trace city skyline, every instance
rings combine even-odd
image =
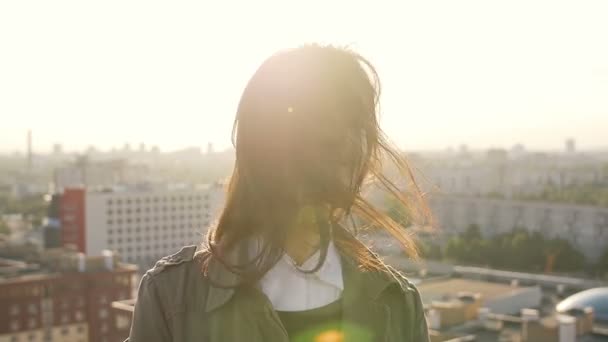
[[[147,142],[112,144],[107,147],[100,146],[93,144],[88,144],[81,147],[75,147],[66,145],[61,142],[56,142],[49,146],[39,146],[32,142],[34,134],[30,135],[31,131],[27,131],[22,146],[11,150],[4,150],[0,148],[0,155],[19,154],[27,157],[29,150],[33,155],[72,154],[86,154],[92,151],[99,154],[132,152],[133,153],[144,152],[170,153],[199,150],[201,154],[212,153],[220,153],[227,152],[234,149],[233,145],[226,146],[220,149],[211,142],[203,143],[199,145],[194,144],[186,145],[172,149],[168,149],[156,144]],[[484,151],[496,149],[526,151],[527,152],[608,152],[608,145],[601,146],[579,146],[577,139],[566,138],[561,141],[561,144],[547,148],[531,148],[523,142],[515,142],[509,145],[503,146],[494,145],[480,146],[474,146],[463,143],[448,144],[440,148],[414,149],[405,150],[411,152],[436,152],[452,150],[453,151],[462,151],[463,148],[469,151]]]
[[[0,152],[24,151],[26,130],[34,130],[34,151],[50,150],[53,143],[60,142],[68,149],[84,150],[90,143],[103,150],[129,142],[133,146],[145,141],[169,151],[213,142],[218,151],[229,147],[233,116],[243,87],[262,59],[278,49],[315,41],[348,45],[371,60],[377,68],[382,81],[381,122],[388,135],[404,150],[439,149],[464,144],[474,147],[509,147],[520,142],[531,149],[561,149],[566,138],[574,138],[581,150],[608,146],[608,101],[608,47],[603,42],[603,33],[608,31],[608,2],[559,2],[541,0],[500,3],[472,1],[429,3],[425,2],[297,3],[272,1],[216,3],[212,6],[191,3],[178,6],[162,3],[110,1],[100,5],[62,1],[31,6],[20,2],[0,3],[0,41],[5,51],[0,57],[0,113],[4,119],[0,131]]]

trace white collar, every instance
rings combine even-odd
[[[327,283],[341,290],[345,289],[344,288],[342,273],[341,260],[333,241],[330,241],[328,247],[327,254],[324,262],[321,266],[319,270],[311,275],[326,283]],[[286,254],[283,255],[282,260],[288,264],[294,271],[304,274],[300,270],[311,270],[316,266],[320,257],[320,251],[317,251],[301,265],[299,270],[295,267],[295,263],[291,257]]]
[[[260,280],[260,287],[277,310],[288,311],[295,311],[311,309],[331,303],[339,298],[344,288],[341,260],[333,241],[329,242],[326,259],[319,270],[313,273],[305,273],[297,269],[292,259],[285,254]],[[302,270],[311,270],[316,266],[320,256],[319,250],[299,267]]]

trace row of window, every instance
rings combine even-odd
[[[15,316],[19,315],[22,311],[32,315],[38,314],[39,310],[39,306],[35,303],[31,303],[27,304],[23,303],[22,304],[17,303],[10,305],[9,312],[10,316]],[[84,307],[84,299],[81,297],[79,297],[74,300],[69,300],[65,299],[57,302],[57,303],[61,309],[65,310],[72,306],[79,308]],[[42,311],[51,311],[53,303],[49,300],[46,300],[41,303]]]
[[[34,318],[29,318],[26,324],[22,326],[19,319],[13,319],[10,323],[10,329],[13,331],[18,331],[24,328],[30,329],[34,329],[38,327],[38,320]],[[74,316],[73,320],[81,323],[84,319],[84,314],[82,310],[78,310],[74,312]],[[59,323],[62,324],[66,324],[70,322],[70,318],[68,313],[65,313],[60,316]]]
[[[155,203],[178,202],[186,202],[208,200],[209,198],[209,194],[205,194],[203,195],[198,195],[176,196],[158,196],[148,197],[138,198],[140,197],[132,198],[128,198],[108,199],[106,202],[108,206],[125,204],[128,205],[134,203],[134,204],[147,203]]]
[[[193,243],[193,241],[181,241],[183,242],[178,242],[158,244],[141,246],[136,246],[134,247],[130,246],[123,248],[116,248],[116,250],[120,255],[127,253],[147,251],[152,251],[157,252],[161,248],[165,250],[172,248],[178,248],[183,246],[189,243]],[[140,257],[136,253],[133,257]],[[143,254],[142,257],[146,257]]]
[[[30,341],[28,342],[39,341],[52,341],[53,339],[51,333],[44,334],[29,333],[26,339],[20,339],[19,336],[12,336],[10,340],[11,342]],[[77,334],[81,335],[86,332],[84,326],[77,326],[74,330]],[[60,331],[61,335],[66,336],[70,334],[70,327],[62,327]],[[85,338],[78,340],[83,342],[87,339]]]
[[[114,219],[109,217],[106,222],[109,226],[116,224],[122,224],[123,222],[127,224],[133,223],[148,222],[173,221],[183,221],[197,219],[202,219],[203,215],[199,213],[185,216],[155,216],[133,217],[135,218],[128,217],[123,220],[123,218],[118,218]],[[208,219],[210,218],[210,214],[207,212],[204,216]]]
[[[171,206],[156,206],[136,207],[132,209],[128,208],[124,210],[120,209],[121,208],[114,210],[109,208],[106,212],[107,216],[126,214],[135,214],[145,212],[156,212],[160,211],[164,212],[171,211],[176,211],[199,210],[203,209],[208,210],[211,206],[208,204],[201,205],[200,203],[195,205],[191,205]]]
[[[188,229],[195,229],[198,227],[206,227],[209,225],[209,221],[203,221],[205,222],[193,223],[192,222],[188,223],[174,224],[165,226],[153,225],[148,225],[131,227],[127,226],[123,228],[121,227],[113,229],[113,228],[108,229],[107,232],[108,236],[117,235],[121,235],[123,232],[127,234],[132,233],[138,233],[144,231],[146,232],[151,231],[160,231],[169,232]]]
[[[111,237],[107,239],[107,243],[109,246],[118,245],[122,244],[123,242],[127,244],[145,242],[161,240],[167,241],[168,240],[172,240],[190,238],[194,236],[200,235],[201,233],[195,231],[191,231],[187,232],[182,231],[178,233],[168,234],[162,234],[164,235],[155,234],[147,235],[123,238],[119,237],[115,239],[111,238]]]

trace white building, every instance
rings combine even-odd
[[[74,245],[79,250],[89,255],[100,255],[104,249],[115,250],[126,262],[138,264],[143,267],[148,267],[161,257],[175,252],[183,245],[200,244],[207,229],[217,217],[224,201],[224,191],[220,183],[197,188],[132,190],[126,189],[109,192],[87,191],[83,189],[67,189],[62,196],[61,206],[62,236],[63,244]]]
[[[557,237],[565,239],[569,241],[590,260],[596,260],[608,245],[608,208],[601,207],[537,201],[522,201],[486,198],[449,195],[431,197],[429,202],[435,217],[439,223],[441,232],[450,235],[462,233],[472,224],[477,224],[480,228],[483,235],[488,237],[512,231],[515,227],[524,228],[532,232],[539,232],[548,238]]]

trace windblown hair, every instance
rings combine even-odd
[[[217,223],[208,233],[206,243],[209,256],[249,281],[257,281],[282,257],[285,240],[299,212],[305,207],[324,208],[325,216],[317,218],[321,239],[321,257],[315,270],[323,264],[329,239],[333,238],[340,253],[353,259],[360,265],[370,269],[381,267],[381,263],[356,237],[355,225],[347,224],[350,216],[370,227],[386,230],[398,241],[408,255],[414,258],[419,255],[413,234],[362,196],[362,188],[367,185],[379,186],[407,210],[409,216],[416,221],[429,220],[430,212],[410,167],[403,154],[391,145],[379,125],[378,114],[380,87],[378,75],[371,63],[360,55],[347,49],[330,46],[307,45],[274,54],[263,63],[248,82],[239,103],[233,129],[233,143],[236,149],[236,163],[228,186],[225,206]],[[255,259],[243,264],[231,264],[225,259],[229,250],[255,236],[262,236],[264,243]],[[384,174],[389,161],[401,175],[394,181]],[[406,191],[403,190],[403,182],[407,182]]]

